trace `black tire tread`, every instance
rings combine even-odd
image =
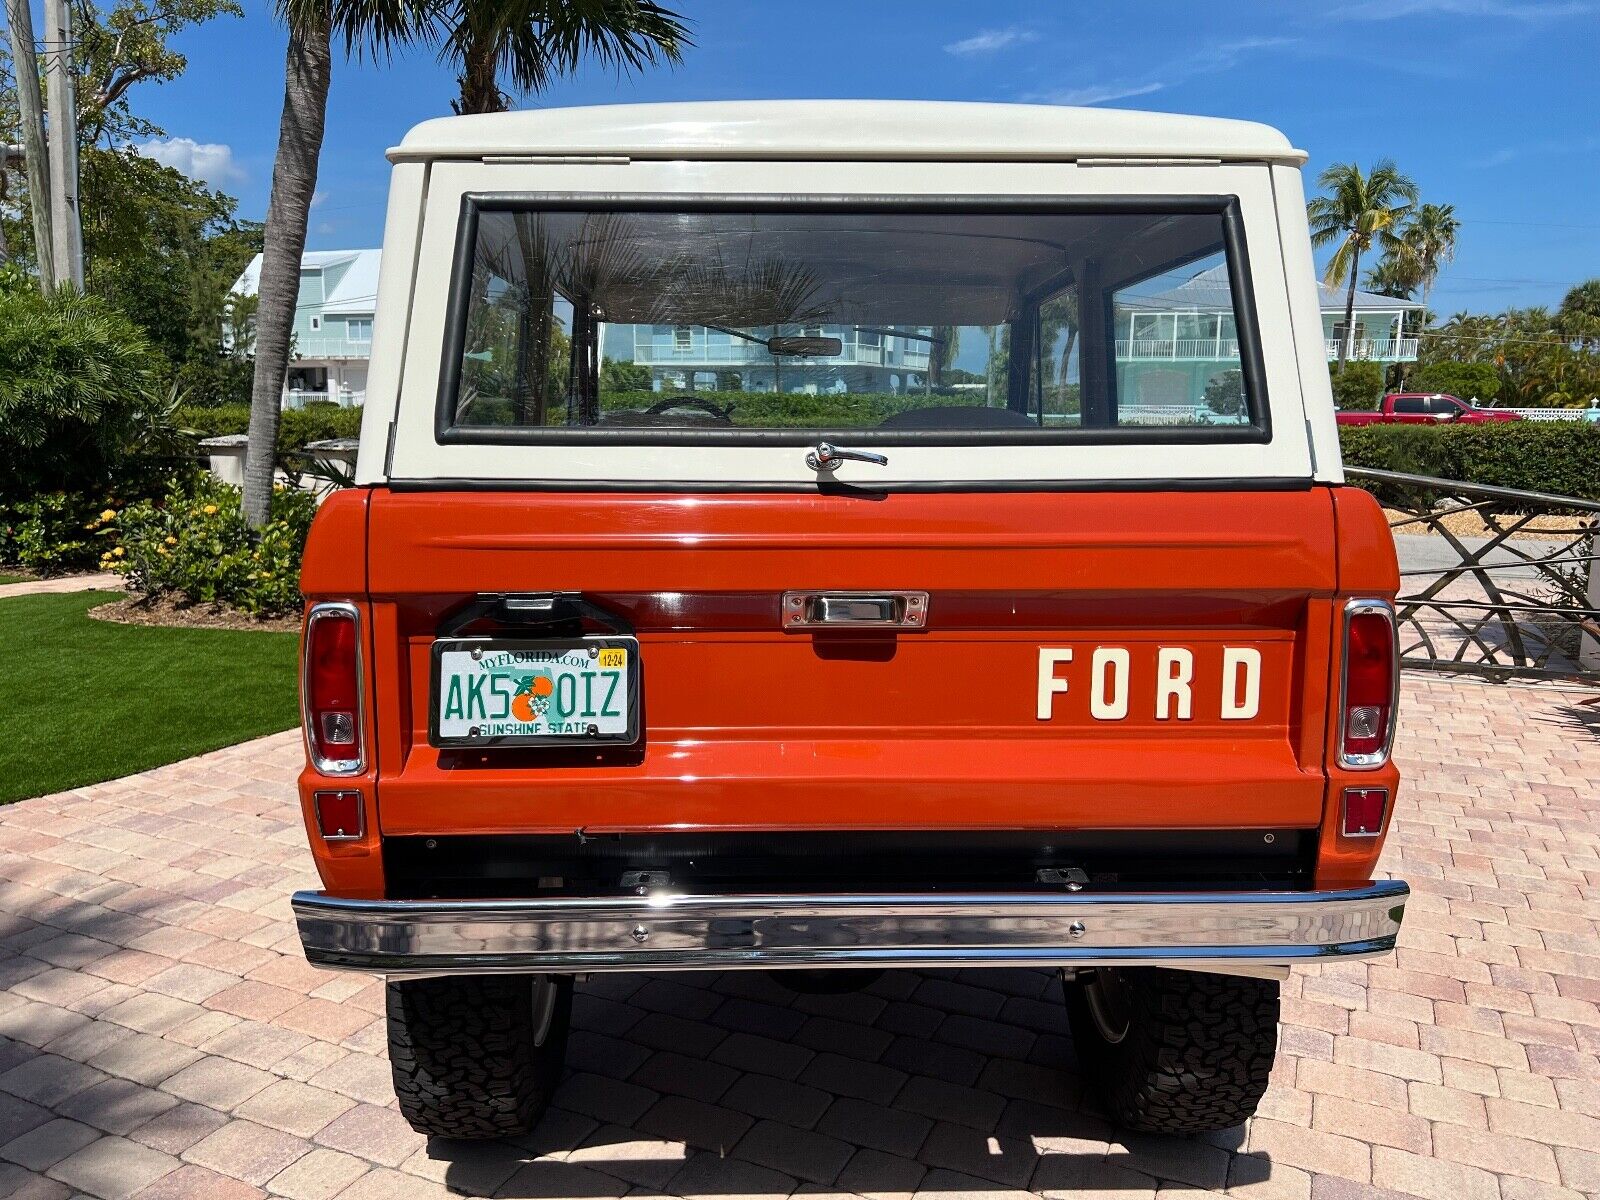
[[[532,1131],[561,1075],[571,1008],[571,977],[556,977],[557,993],[549,1031],[542,1046],[535,1043],[532,976],[459,976],[388,982],[386,989],[389,1053],[399,1109],[416,1131],[428,1136],[468,1139],[498,1138]]]
[[[1142,968],[1123,970],[1131,1014],[1130,1031],[1120,1043],[1105,1042],[1091,1016],[1081,986],[1067,988],[1069,1016],[1087,1087],[1096,1088],[1110,1116],[1130,1130],[1184,1135],[1233,1128],[1253,1116],[1267,1086],[1276,1051],[1279,1014],[1279,984],[1277,980],[1184,971]]]

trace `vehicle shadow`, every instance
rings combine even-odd
[[[1271,1158],[1242,1154],[1242,1129],[1190,1139],[1121,1133],[1097,1112],[1078,1079],[1057,979],[1045,971],[888,972],[860,993],[817,995],[791,992],[763,974],[599,976],[579,984],[566,1076],[538,1130],[526,1137],[485,1144],[432,1139],[426,1148],[437,1180],[462,1195],[520,1198],[623,1196],[773,1195],[825,1191],[862,1195],[940,1191],[1120,1192],[1152,1194],[1159,1187],[1223,1188],[1270,1180]]]

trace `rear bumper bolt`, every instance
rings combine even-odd
[[[633,927],[631,933],[632,939],[639,943],[645,942],[649,938],[649,933],[647,929],[641,925]]]
[[[1073,939],[1081,939],[1084,935],[1086,931],[1085,926],[1082,921],[1073,921],[1068,928],[1068,934]]]

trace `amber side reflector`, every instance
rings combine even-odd
[[[1388,791],[1384,788],[1346,788],[1343,794],[1343,834],[1350,837],[1366,837],[1382,834],[1388,801]]]
[[[319,833],[326,840],[353,840],[362,836],[364,808],[362,794],[357,791],[319,791],[314,793],[313,799]]]

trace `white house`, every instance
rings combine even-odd
[[[364,402],[381,251],[372,249],[305,252],[302,260],[291,356],[285,382],[285,406],[299,407],[310,401],[330,401],[347,406]],[[234,294],[257,295],[262,257],[257,254],[233,286]]]

